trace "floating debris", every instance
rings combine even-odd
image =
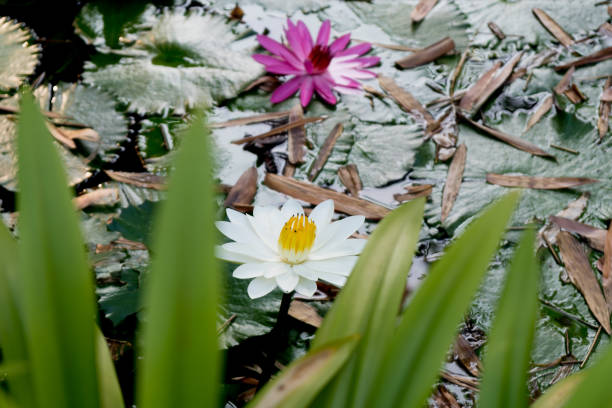
[[[393,196],[396,201],[401,202],[409,201],[420,197],[427,196],[431,195],[433,189],[433,185],[429,184],[422,185],[415,185],[405,186],[406,193],[400,194],[396,194]]]
[[[604,100],[604,96],[606,92],[610,90],[612,86],[612,76],[608,77],[604,85],[604,90],[602,94],[602,98],[600,100],[599,109],[599,113],[597,126],[599,134],[599,140],[601,141],[606,134],[608,130],[609,126],[609,118],[611,107],[612,102]]]
[[[610,319],[610,315],[606,301],[591,266],[584,248],[569,232],[561,231],[558,236],[558,244],[560,253],[571,281],[583,295],[591,311],[597,320],[608,334],[611,334]]]
[[[319,151],[318,155],[309,171],[308,178],[311,181],[315,179],[322,169],[329,157],[339,137],[341,136],[344,129],[342,123],[337,123],[332,130],[328,136],[325,140]]]
[[[554,90],[557,94],[561,95],[565,95],[571,102],[575,104],[580,103],[586,100],[586,98],[575,84],[571,80],[573,75],[575,71],[575,67],[573,65],[565,74],[557,85],[555,86]]]
[[[413,23],[417,23],[423,20],[426,16],[436,4],[438,0],[419,0],[418,4],[414,8],[411,12],[410,17]]]
[[[450,213],[460,189],[467,156],[467,148],[465,144],[460,144],[455,153],[449,168],[443,193],[441,216],[441,221],[444,222]]]
[[[539,8],[535,8],[531,10],[539,21],[549,32],[554,37],[564,46],[568,47],[574,44],[574,39],[555,21],[545,12]]]
[[[487,182],[497,185],[508,187],[515,187],[535,189],[561,189],[570,188],[582,185],[594,183],[598,182],[599,180],[589,178],[571,177],[542,177],[519,175],[506,175],[491,173],[487,173],[486,178]]]
[[[229,192],[224,203],[224,207],[232,207],[237,203],[244,205],[252,203],[257,190],[257,171],[255,167],[249,167],[239,178]]]
[[[411,68],[429,63],[447,54],[455,49],[455,43],[451,38],[447,37],[431,45],[395,62],[395,63],[398,68],[405,69]]]
[[[318,122],[322,121],[327,119],[327,116],[321,116],[319,117],[309,117],[305,118],[276,127],[262,134],[247,137],[231,141],[231,143],[236,144],[241,144],[250,142],[255,140],[262,139],[285,132],[296,127],[303,126],[304,124]]]
[[[282,111],[280,112],[271,112],[258,115],[235,119],[223,122],[213,123],[209,123],[209,128],[223,128],[227,127],[248,125],[252,124],[265,122],[273,120],[285,119],[288,118],[290,111]]]
[[[309,183],[278,175],[267,173],[263,183],[268,187],[274,190],[300,200],[308,202],[312,204],[317,204],[328,199],[334,200],[336,211],[351,215],[364,215],[366,218],[376,220],[381,219],[390,212],[390,209],[360,198],[353,197]]]
[[[568,69],[572,67],[576,67],[590,64],[606,60],[607,59],[612,58],[612,47],[608,47],[589,55],[584,57],[562,65],[553,68],[557,71]]]
[[[424,123],[426,128],[430,128],[435,123],[435,119],[411,93],[398,86],[392,78],[383,76],[379,76],[378,79],[379,83],[383,90],[389,94],[400,106],[404,110],[413,116],[418,120]]]
[[[579,235],[585,239],[591,248],[595,249],[603,253],[604,251],[606,236],[606,230],[594,227],[571,219],[558,216],[550,216],[549,219],[561,228],[569,232]]]
[[[314,307],[307,303],[297,300],[292,300],[289,309],[288,314],[295,319],[300,321],[313,327],[318,328],[321,326],[323,319],[318,313]]]
[[[343,185],[347,188],[352,196],[357,197],[359,196],[359,193],[363,188],[361,180],[358,171],[357,166],[353,164],[349,164],[338,169],[338,176]]]
[[[127,172],[106,170],[105,173],[112,179],[119,182],[145,188],[159,190],[163,190],[167,189],[166,180],[164,176],[143,172]]]
[[[507,37],[506,36],[498,25],[491,21],[486,24],[491,31],[500,41],[505,39]]]
[[[529,131],[536,123],[538,123],[541,118],[549,112],[553,105],[553,96],[554,95],[550,94],[544,98],[537,108],[533,115],[529,119],[527,123],[526,127],[524,131],[525,132]]]

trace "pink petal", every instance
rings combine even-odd
[[[300,33],[301,41],[303,45],[305,54],[308,55],[311,51],[313,47],[313,41],[309,31],[305,24],[301,21],[299,21],[297,25],[299,33]]]
[[[329,50],[332,56],[337,52],[342,50],[347,46],[350,41],[350,37],[351,35],[350,33],[342,36],[338,38],[330,45]]]
[[[327,103],[331,104],[335,104],[337,101],[332,91],[332,87],[335,83],[333,81],[322,76],[314,77],[314,86],[317,92]]]
[[[325,20],[320,28],[319,32],[317,37],[316,44],[322,46],[327,46],[329,41],[331,26],[331,24],[329,20]]]
[[[276,41],[266,36],[262,35],[257,35],[257,38],[260,44],[267,50],[272,53],[280,56],[297,69],[301,69],[302,65],[300,61],[287,47]]]
[[[335,56],[340,57],[338,56],[355,55],[361,55],[367,52],[371,49],[371,44],[369,43],[361,43],[357,45],[349,48],[345,50],[338,52]]]
[[[300,88],[300,100],[303,107],[306,107],[309,103],[312,97],[314,89],[313,80],[312,76],[303,76],[303,81]]]
[[[308,55],[306,52],[307,44],[303,40],[299,28],[289,19],[287,19],[287,23],[288,27],[285,31],[286,36],[288,41],[291,48],[295,54],[300,60],[304,60]]]
[[[294,94],[300,87],[305,78],[308,78],[304,76],[296,76],[280,86],[271,94],[270,101],[273,103],[278,103],[288,98]]]
[[[303,72],[296,69],[291,65],[285,61],[275,57],[263,54],[254,54],[252,57],[258,62],[264,65],[267,71],[271,73],[286,75],[293,75],[300,74]]]
[[[376,65],[380,62],[380,57],[374,56],[370,56],[372,57],[360,57],[353,60],[347,61],[348,62],[359,62],[363,68],[368,67]]]

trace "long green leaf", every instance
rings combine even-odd
[[[320,347],[293,362],[278,376],[264,387],[249,406],[253,408],[282,408],[286,407],[299,408],[307,407],[321,390],[343,365],[351,354],[360,336],[354,335]]]
[[[219,273],[214,255],[214,215],[208,134],[200,120],[196,120],[184,137],[177,159],[176,166],[169,185],[168,198],[161,210],[154,236],[154,257],[151,271],[145,290],[146,323],[142,332],[144,357],[139,368],[138,406],[143,408],[158,407],[212,407],[216,406],[220,364],[216,332],[216,313],[219,296]]]
[[[20,192],[18,197],[20,240],[18,253],[23,315],[26,330],[29,365],[33,380],[33,387],[39,406],[58,407],[97,407],[99,402],[96,373],[94,331],[95,307],[93,288],[93,278],[89,271],[76,212],[71,200],[66,177],[58,152],[46,127],[42,116],[30,92],[23,92],[18,127],[18,148],[19,164],[18,179]]]
[[[544,394],[535,401],[531,406],[531,408],[557,408],[564,407],[564,405],[568,400],[572,394],[581,383],[583,383],[588,371],[579,371],[554,384],[553,386],[546,390]],[[609,392],[606,388],[605,393]]]
[[[326,393],[316,403],[330,407],[344,407],[352,398],[354,407],[364,406],[367,387],[373,380],[373,376],[384,352],[384,342],[394,331],[407,276],[409,272],[416,246],[423,217],[425,199],[418,199],[403,205],[395,210],[383,219],[370,238],[346,285],[342,290],[317,333],[313,347],[316,348],[321,344],[356,333],[362,334],[362,339],[349,363],[343,368]]]
[[[462,318],[480,284],[492,256],[508,222],[519,197],[517,191],[508,194],[490,207],[487,211],[471,224],[461,238],[451,245],[442,259],[435,264],[421,287],[414,296],[402,317],[398,329],[385,348],[386,355],[369,388],[370,393],[366,406],[371,407],[421,407],[425,402],[437,377],[440,366]]]
[[[516,252],[508,274],[491,331],[484,364],[484,372],[479,400],[479,405],[484,407],[519,408],[528,406],[527,374],[538,309],[537,291],[539,276],[539,269],[534,254],[535,233],[531,230],[525,232]]]
[[[0,346],[3,352],[3,356],[5,364],[20,364],[25,365],[28,359],[24,329],[19,310],[17,295],[18,286],[17,277],[17,244],[4,224],[0,221]],[[31,391],[31,379],[27,371],[19,375],[10,376],[8,380],[10,384],[11,392],[15,400],[24,406],[34,406],[34,401]]]
[[[95,330],[96,344],[96,353],[98,372],[98,382],[100,397],[100,408],[119,408],[124,407],[123,397],[109,349],[105,339],[100,329],[97,326]]]

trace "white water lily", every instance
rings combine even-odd
[[[304,214],[303,208],[297,201],[290,199],[279,209],[273,206],[255,206],[252,217],[231,209],[227,209],[228,222],[219,220],[216,224],[221,233],[234,241],[218,246],[216,253],[218,258],[242,264],[234,270],[233,277],[241,279],[253,279],[248,286],[248,295],[252,298],[262,297],[278,287],[286,293],[293,291],[305,296],[312,296],[317,289],[316,281],[320,279],[337,286],[343,286],[366,242],[364,239],[348,239],[363,224],[365,216],[351,216],[331,223],[334,212],[334,204],[332,200],[326,200],[315,207],[307,218]]]

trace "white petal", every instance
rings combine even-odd
[[[262,241],[272,250],[276,251],[278,246],[278,239],[282,226],[283,226],[279,210],[275,207],[271,206],[255,206],[253,217],[247,217],[250,224]]]
[[[329,199],[322,202],[315,207],[312,211],[309,216],[309,220],[314,222],[317,228],[317,231],[321,229],[321,230],[330,223],[334,213],[334,204],[333,200]]]
[[[347,239],[339,244],[331,246],[325,246],[316,251],[311,252],[309,256],[309,260],[323,260],[327,259],[360,254],[368,240],[365,239]]]
[[[268,263],[264,264],[267,265],[266,269],[264,273],[264,277],[268,278],[272,278],[282,274],[287,273],[291,271],[291,267],[289,265],[282,262],[277,262],[279,263]]]
[[[277,253],[277,247],[271,248],[265,244],[261,237],[257,235],[253,228],[248,222],[245,225],[234,222],[216,221],[216,226],[222,234],[236,242],[252,247],[257,253],[265,254],[267,259]]]
[[[272,291],[276,287],[276,283],[274,279],[267,279],[262,277],[258,277],[251,281],[247,289],[247,292],[250,298],[253,299],[258,298],[264,296]]]
[[[347,278],[344,276],[339,275],[331,273],[321,273],[319,277],[323,280],[332,284],[339,287],[343,287],[346,282]]]
[[[346,239],[364,224],[365,217],[360,215],[358,216],[351,216],[332,223],[319,235],[318,240],[315,237],[315,243],[312,250],[315,251],[323,246],[336,245]]]
[[[288,271],[287,273],[282,274],[275,277],[276,283],[282,291],[283,290],[286,294],[294,290],[300,279],[298,275],[292,271]]]
[[[287,222],[292,216],[296,215],[300,215],[304,213],[301,205],[297,201],[293,199],[289,199],[281,208],[281,219],[283,224]]]
[[[215,256],[220,259],[230,262],[239,263],[257,263],[261,261],[250,256],[245,255],[241,253],[238,253],[228,250],[222,246],[215,246]]]
[[[309,261],[303,264],[302,265],[317,272],[321,272],[332,273],[344,276],[348,276],[357,262],[358,258],[357,256],[344,256],[330,259],[314,261]]]
[[[303,263],[305,264],[301,264],[293,265],[292,269],[296,273],[302,277],[308,279],[315,281],[318,279],[317,274],[317,272],[308,266],[308,263]]]
[[[227,207],[226,212],[227,216],[230,221],[242,224],[246,221],[246,215],[233,209]]]
[[[233,271],[233,277],[240,279],[248,279],[262,276],[268,278],[271,276],[267,276],[268,271],[273,270],[279,269],[276,265],[284,265],[279,263],[246,263],[239,266]]]
[[[233,242],[222,244],[222,248],[230,252],[243,255],[256,259],[260,261],[269,262],[279,262],[280,260],[279,256],[267,248],[262,245],[257,246],[245,243]]]
[[[312,297],[316,291],[317,287],[316,282],[308,279],[302,278],[300,278],[299,282],[295,288],[296,292],[300,294],[301,295],[308,297]]]

